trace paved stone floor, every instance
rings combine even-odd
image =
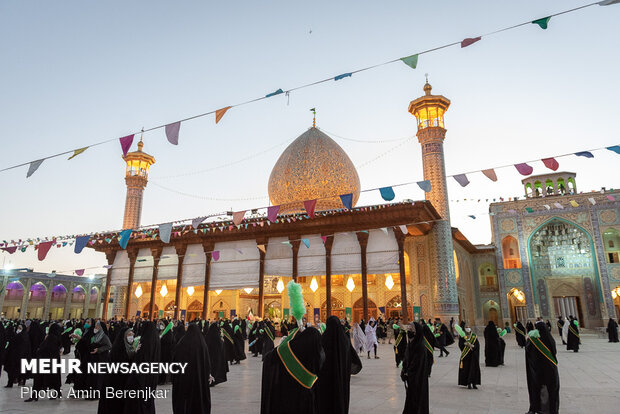
[[[500,414],[525,413],[528,408],[528,400],[523,351],[517,347],[513,335],[506,335],[505,367],[485,368],[482,363],[482,386],[477,390],[469,390],[457,386],[458,348],[454,345],[449,347],[451,354],[446,358],[436,358],[430,383],[431,413],[489,413]],[[567,352],[560,343],[558,357],[561,382],[560,413],[585,413],[608,414],[620,412],[620,344],[611,344],[593,335],[583,335],[582,349],[579,353]],[[392,347],[386,344],[379,347],[380,360],[363,359],[364,369],[351,379],[351,402],[350,413],[355,414],[402,413],[405,391],[394,363]],[[239,365],[231,367],[227,382],[211,389],[212,413],[258,413],[260,405],[260,375],[262,367],[260,358],[250,358]],[[20,388],[8,389],[0,388],[0,413],[42,413],[46,414],[67,413],[96,413],[97,402],[76,400],[41,400],[35,403],[24,403],[20,396]],[[171,400],[156,401],[157,413],[171,413]],[[7,375],[3,372],[1,379],[3,386]],[[67,390],[68,386],[64,385],[63,390]]]

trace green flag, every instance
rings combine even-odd
[[[535,20],[530,23],[535,24],[536,24],[542,29],[547,29],[549,21],[550,21],[551,17],[552,16],[549,16],[547,17]]]
[[[417,67],[418,59],[418,54],[415,54],[410,56],[401,58],[400,60],[407,65],[413,69],[414,69]]]

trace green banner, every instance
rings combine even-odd
[[[283,311],[283,317],[284,319],[288,318],[290,313],[289,308],[284,308]]]
[[[348,307],[346,307],[345,310],[345,317],[349,322],[352,321],[352,308]]]
[[[421,307],[419,306],[413,306],[412,309],[413,313],[412,318],[413,321],[419,321],[421,317]]]

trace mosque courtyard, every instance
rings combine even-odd
[[[435,362],[429,384],[430,392],[431,413],[451,414],[464,413],[524,414],[528,408],[528,396],[525,369],[524,351],[518,348],[513,333],[506,336],[505,366],[497,368],[484,368],[484,356],[481,355],[482,384],[478,390],[468,390],[457,386],[458,350],[455,344],[448,348],[451,352],[448,357],[437,358],[439,351],[435,351]],[[558,355],[561,390],[560,412],[567,414],[574,413],[617,413],[620,405],[620,371],[617,366],[620,361],[620,344],[607,343],[607,339],[593,334],[582,334],[582,347],[578,353],[569,352],[560,344],[558,348]],[[395,366],[392,345],[380,344],[378,352],[380,359],[362,359],[363,370],[351,379],[351,396],[350,413],[359,414],[402,413],[406,391]],[[260,413],[260,389],[262,365],[260,359],[250,357],[239,365],[232,366],[227,381],[211,389],[212,413]],[[66,413],[97,413],[97,402],[65,399],[55,401],[43,400],[33,403],[24,403],[20,396],[20,387],[10,389],[0,388],[0,413],[43,413],[47,414]],[[157,413],[172,413],[171,390],[167,399],[156,400]],[[67,393],[68,385],[63,385],[63,393]],[[4,371],[1,380],[6,382],[6,375]],[[172,388],[169,384],[162,389]]]

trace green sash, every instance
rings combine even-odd
[[[514,325],[513,326],[516,332],[522,335],[522,336],[526,336],[524,332],[517,328],[516,324]]]
[[[570,331],[578,338],[580,338],[579,334],[574,328],[572,325],[569,325],[569,331]]]
[[[541,338],[534,337],[530,337],[530,339],[532,343],[536,348],[542,354],[554,365],[557,366],[557,361],[549,349],[540,339]]]
[[[464,358],[468,355],[471,350],[470,346],[465,346],[462,351],[460,358],[460,368],[463,368],[463,362]],[[474,345],[477,339],[476,334],[472,334],[468,340],[465,341],[469,343],[473,345]]]
[[[293,352],[289,343],[296,335],[300,331],[296,328],[284,339],[276,349],[279,356],[286,370],[299,384],[308,389],[312,388],[318,377],[314,374],[306,369]]]
[[[433,365],[434,363],[434,357],[433,352],[434,348],[431,345],[426,338],[425,336],[424,339],[424,343],[425,347],[429,352],[431,356],[432,359],[433,357]]]
[[[222,329],[223,336],[227,339],[232,343],[234,344],[234,342],[232,338],[229,334],[225,329]]]
[[[270,328],[268,327],[267,326],[265,330],[269,338],[273,341],[274,341],[274,336]]]
[[[401,329],[397,338],[394,345],[395,353],[396,354],[398,354],[398,346],[400,342],[404,336],[404,331]]]

